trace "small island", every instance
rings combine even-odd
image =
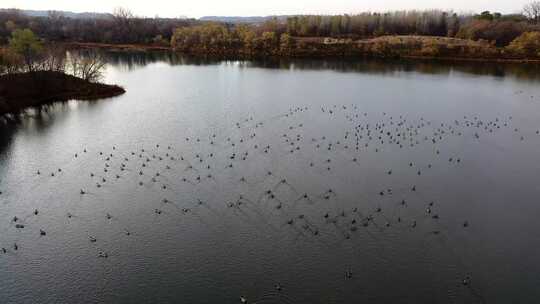
[[[126,92],[121,86],[104,84],[99,82],[105,65],[104,61],[98,53],[86,51],[73,51],[67,52],[64,48],[51,45],[44,45],[38,37],[29,29],[15,30],[10,38],[8,47],[0,49],[0,116],[21,114],[26,108],[44,106],[58,101],[79,100],[93,100],[114,97]]]
[[[6,75],[0,76],[0,115],[19,113],[25,109],[31,107],[36,107],[58,101],[66,101],[74,99],[79,100],[93,100],[112,97],[123,94],[125,91],[121,86],[91,82],[65,73],[54,71],[39,71],[10,75]]]

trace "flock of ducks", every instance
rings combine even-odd
[[[71,162],[92,162],[98,164],[85,172],[76,172],[85,178],[76,193],[82,198],[90,201],[100,194],[104,188],[134,186],[152,195],[156,201],[148,204],[148,216],[160,217],[175,213],[185,216],[194,216],[200,206],[217,209],[235,216],[243,216],[241,211],[253,210],[263,217],[271,217],[282,224],[279,229],[296,233],[305,238],[317,239],[338,231],[338,238],[346,242],[363,233],[383,233],[390,229],[413,233],[424,225],[433,236],[450,233],[440,222],[445,215],[440,213],[438,200],[425,196],[423,186],[434,167],[459,169],[467,164],[462,149],[455,149],[444,143],[460,137],[478,141],[502,130],[511,130],[518,141],[525,141],[526,134],[512,125],[512,116],[486,119],[474,115],[461,117],[449,122],[435,122],[423,117],[414,119],[388,113],[369,113],[361,111],[356,105],[334,105],[325,107],[295,107],[283,114],[264,121],[257,121],[250,116],[234,124],[226,135],[217,132],[198,137],[183,137],[174,143],[156,143],[142,147],[83,147],[72,155]],[[13,230],[34,229],[39,237],[49,237],[46,227],[34,227],[31,218],[42,216],[40,210],[34,209],[28,215],[9,215],[9,220]],[[231,193],[223,194],[223,200],[201,198],[191,202],[183,202],[178,199],[179,189],[192,192],[195,198],[199,192],[210,192],[221,183],[231,184]],[[45,183],[64,176],[68,168],[47,168],[33,168],[35,183]],[[344,187],[339,177],[345,170],[349,176],[345,179],[358,178],[354,182],[370,179],[388,182],[379,188],[365,187]],[[12,242],[0,235],[0,248],[4,255],[26,249],[17,242]],[[406,157],[414,154],[415,148],[430,152],[430,157],[421,162],[403,158],[399,153]],[[472,223],[465,217],[453,220],[454,229],[467,229]],[[385,160],[390,154],[397,155],[401,164],[391,168]],[[96,257],[104,259],[111,257],[107,250],[96,248]],[[471,287],[471,274],[464,272],[461,284]],[[345,280],[353,280],[353,269],[344,269]],[[90,233],[85,236],[91,244],[99,244],[99,240]],[[131,230],[123,226],[122,231],[126,237],[134,237]],[[105,211],[105,218],[110,221],[119,215]],[[76,209],[65,213],[69,220],[76,216]],[[5,194],[10,189],[0,189],[0,201]],[[280,293],[283,288],[279,282],[273,288]],[[315,205],[315,212],[302,212]],[[247,297],[241,296],[240,301],[248,304]],[[539,135],[540,131],[533,131],[531,135]]]

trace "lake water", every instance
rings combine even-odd
[[[540,297],[540,134],[540,68],[495,64],[447,64],[362,61],[219,61],[197,60],[166,54],[110,54],[104,81],[125,86],[126,95],[96,102],[73,101],[30,112],[19,124],[0,127],[0,248],[0,303],[241,303],[241,296],[251,303],[536,303]]]

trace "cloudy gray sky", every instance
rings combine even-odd
[[[312,13],[319,14],[330,14],[353,13],[363,11],[379,11],[409,9],[450,9],[460,12],[479,12],[485,10],[497,11],[505,13],[519,12],[524,5],[533,0],[383,0],[268,0],[264,1],[258,0],[153,0],[85,0],[1,0],[0,7],[43,10],[66,10],[78,12],[110,12],[116,7],[120,6],[129,8],[137,15],[171,17],[181,16],[198,17],[208,15],[246,16],[259,15],[304,14]]]

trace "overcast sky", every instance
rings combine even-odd
[[[175,17],[179,16],[198,17],[210,15],[227,16],[279,15],[294,14],[333,14],[352,13],[364,11],[380,11],[410,9],[439,9],[452,10],[460,12],[479,12],[484,10],[497,11],[504,13],[513,13],[521,11],[522,7],[531,0],[374,0],[261,0],[193,0],[189,1],[181,0],[88,0],[84,1],[78,0],[0,0],[0,7],[7,8],[13,8],[43,10],[64,10],[78,12],[111,12],[116,7],[120,6],[130,8],[136,15],[147,16]]]

